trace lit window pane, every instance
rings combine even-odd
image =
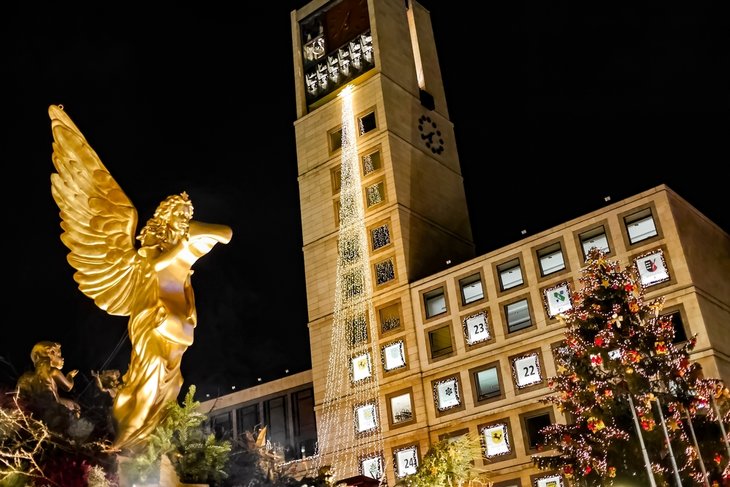
[[[497,371],[496,367],[477,372],[475,375],[478,394],[478,399],[480,400],[496,396],[500,394],[500,389]]]
[[[392,280],[395,278],[394,268],[392,259],[388,259],[386,260],[375,264],[376,285],[380,285]]]
[[[425,294],[424,295],[426,310],[426,317],[429,318],[443,313],[447,311],[445,296],[442,288]]]
[[[405,393],[405,394],[391,398],[391,404],[392,422],[396,424],[409,421],[414,418],[413,416],[410,393]]]
[[[388,225],[384,224],[375,228],[371,230],[372,249],[377,250],[389,244],[390,244],[390,238]]]
[[[517,302],[510,304],[505,307],[506,311],[509,332],[511,332],[526,328],[531,326],[531,320],[527,300],[522,300]]]
[[[484,297],[480,274],[476,274],[460,281],[462,296],[462,300],[463,304],[468,304],[481,299]]]
[[[545,276],[558,271],[565,269],[565,263],[564,258],[560,244],[557,243],[540,250],[537,253],[539,259],[539,263],[542,275]]]
[[[379,182],[375,184],[366,188],[367,206],[371,207],[378,204],[383,202],[385,200],[384,193],[384,186],[383,182]]]
[[[609,253],[610,250],[607,237],[601,226],[597,231],[601,233],[588,232],[580,236],[581,243],[584,255],[586,258],[590,250],[590,249],[595,247],[605,253]]]
[[[520,266],[518,265],[502,270],[500,268],[500,279],[502,290],[505,290],[522,285],[524,281],[523,282],[523,278]]]
[[[654,220],[650,209],[647,208],[625,218],[625,221],[630,243],[634,244],[638,242],[652,237],[658,235]]]

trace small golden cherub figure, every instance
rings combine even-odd
[[[114,369],[104,370],[99,372],[91,371],[91,375],[95,378],[95,383],[100,391],[108,394],[113,399],[115,398],[119,389],[122,385],[121,376],[121,371]]]
[[[65,374],[61,371],[64,364],[64,360],[61,354],[61,345],[55,342],[47,341],[40,341],[32,348],[31,357],[35,370],[31,372],[25,372],[19,379],[17,385],[18,392],[20,397],[41,406],[46,401],[52,401],[65,407],[71,411],[78,417],[80,413],[79,405],[75,401],[59,396],[59,388],[65,392],[70,392],[74,385],[74,378],[79,370],[73,370]]]

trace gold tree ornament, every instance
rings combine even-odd
[[[229,226],[192,221],[193,207],[186,193],[166,197],[137,237],[141,244],[138,249],[135,244],[135,232],[138,221],[135,207],[108,171],[80,131],[60,106],[50,105],[49,112],[54,143],[52,159],[56,172],[51,175],[52,195],[60,210],[62,232],[61,239],[70,251],[67,260],[76,271],[73,276],[81,291],[110,315],[129,316],[128,333],[133,347],[129,365],[114,399],[113,412],[116,429],[115,448],[122,450],[138,450],[163,418],[166,404],[177,399],[183,380],[180,369],[182,355],[193,342],[197,318],[191,282],[192,266],[218,243],[228,243],[233,235]]]

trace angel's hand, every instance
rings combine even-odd
[[[74,378],[78,373],[79,372],[78,369],[71,370],[73,371],[68,372],[67,377],[69,380]]]

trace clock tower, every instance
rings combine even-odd
[[[420,357],[411,300],[420,298],[409,290],[412,282],[474,257],[474,248],[453,128],[448,112],[429,12],[416,2],[399,0],[314,0],[291,14],[297,117],[295,127],[310,340],[316,408],[319,417],[325,392],[335,293],[340,196],[342,99],[336,96],[346,85],[351,85],[367,236],[377,335],[368,337],[375,355],[374,361],[380,383],[379,412],[382,422],[385,465],[391,464],[403,444],[418,445],[423,456],[429,443],[424,402],[431,392],[422,382]],[[410,419],[393,421],[392,405],[410,401]],[[387,470],[389,482],[395,483],[393,469]]]

